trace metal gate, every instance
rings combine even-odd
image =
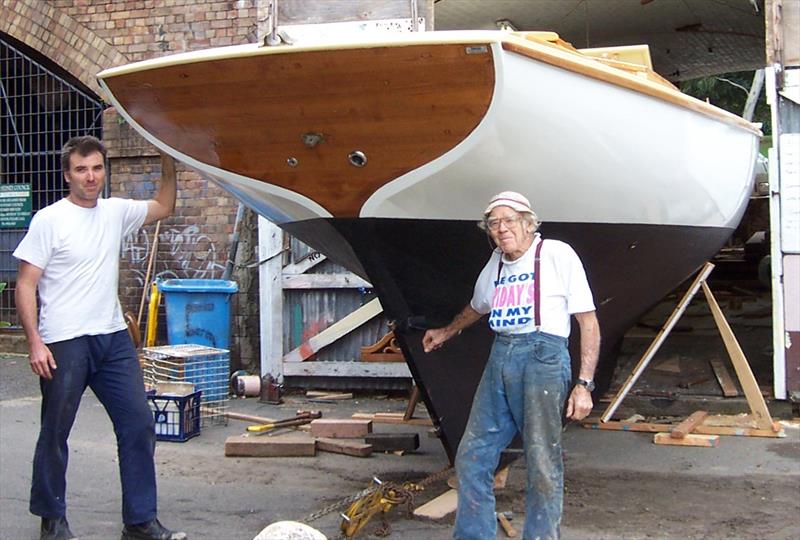
[[[5,199],[6,205],[0,204],[0,283],[8,284],[0,294],[0,326],[19,326],[13,296],[18,262],[12,256],[13,251],[26,231],[30,215],[65,196],[67,192],[60,166],[60,149],[69,138],[76,135],[93,135],[100,138],[102,134],[102,104],[98,97],[75,82],[70,82],[67,74],[59,75],[63,70],[46,59],[34,59],[35,53],[5,35],[0,33],[0,198]],[[18,201],[13,206],[8,203],[11,197]]]

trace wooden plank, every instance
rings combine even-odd
[[[754,428],[747,428],[728,426],[719,426],[697,425],[693,432],[699,434],[714,435],[747,436],[773,438],[781,438],[785,437],[785,432],[779,428],[779,430],[770,429],[766,430]],[[608,422],[597,422],[597,420],[583,423],[584,427],[591,429],[639,432],[649,432],[653,433],[664,432],[669,432],[673,426],[672,424],[658,424],[641,422],[633,423],[627,423],[614,421]]]
[[[373,449],[372,445],[364,443],[352,441],[320,437],[316,438],[317,450],[322,451],[359,457],[369,457],[372,453]]]
[[[696,411],[684,420],[670,430],[670,436],[673,438],[684,438],[696,428],[700,424],[704,421],[707,415],[707,411]]]
[[[330,344],[381,313],[383,309],[378,299],[376,298],[366,304],[360,307],[340,320],[336,322],[283,357],[284,363],[297,362],[302,362],[324,347]]]
[[[294,435],[277,436],[273,437],[240,435],[228,437],[225,443],[225,456],[232,457],[302,457],[315,455],[316,444],[314,440],[306,437],[299,437]]]
[[[718,426],[712,426],[700,425],[695,428],[694,433],[712,435],[744,436],[772,438],[783,438],[786,436],[784,431],[778,426],[772,429],[746,428]]]
[[[707,416],[703,424],[707,426],[722,426],[752,428],[756,427],[755,421],[750,414],[743,413],[736,415],[717,414]]]
[[[375,423],[394,424],[404,424],[424,426],[433,426],[433,421],[429,418],[412,418],[408,420],[404,420],[404,413],[354,413],[351,418],[370,419]]]
[[[279,383],[282,379],[283,333],[283,296],[280,282],[283,247],[283,231],[279,228],[259,215],[258,220],[258,251],[259,261],[263,261],[258,268],[259,275],[260,349],[260,365],[261,377],[270,373]]]
[[[359,438],[364,437],[372,432],[372,421],[359,419],[318,419],[311,422],[311,435],[315,437],[334,438]]]
[[[313,289],[360,288],[371,289],[372,285],[368,282],[355,274],[351,273],[342,273],[338,274],[282,274],[282,283],[283,289],[287,290],[298,289],[302,290]]]
[[[638,379],[684,312],[702,284],[714,268],[714,264],[706,263],[697,276],[660,331],[623,385],[613,399],[601,417],[602,421],[606,422],[610,420],[619,405]]]
[[[371,444],[374,451],[379,452],[410,451],[416,450],[419,446],[419,437],[418,433],[371,433],[364,437],[366,443]]]
[[[688,434],[684,437],[680,438],[673,438],[667,433],[656,433],[653,440],[654,444],[663,445],[691,446],[704,447],[716,447],[719,443],[719,435],[692,434]]]
[[[414,510],[413,515],[419,517],[423,517],[431,519],[440,519],[454,512],[457,507],[457,492],[454,488],[450,490],[419,507]]]
[[[735,397],[739,395],[739,393],[733,380],[729,372],[719,357],[714,359],[708,360],[725,397]]]
[[[744,392],[754,418],[759,429],[773,429],[773,424],[771,415],[751,370],[746,358],[709,287],[703,282],[703,290],[712,312],[715,321],[721,334],[732,363],[736,372],[739,382]]]
[[[325,391],[306,391],[306,397],[311,398],[316,398],[334,401],[341,400],[353,399],[353,393],[333,393]]]
[[[500,525],[507,537],[511,538],[515,538],[519,535],[512,525],[507,517],[501,512],[496,512],[496,516],[498,521]]]
[[[283,376],[310,376],[390,378],[412,378],[407,363],[381,363],[359,362],[342,362],[336,361],[322,362],[307,361],[303,362],[291,362],[283,365]]]
[[[509,470],[509,466],[506,466],[495,473],[493,486],[494,490],[503,489],[506,487]]]

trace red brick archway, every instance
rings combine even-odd
[[[100,94],[100,88],[96,80],[96,74],[103,69],[127,63],[128,59],[110,43],[66,13],[41,0],[0,0],[0,30],[44,55],[74,76],[96,93]]]

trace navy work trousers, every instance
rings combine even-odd
[[[563,466],[561,440],[563,406],[570,386],[571,370],[566,338],[539,332],[519,335],[497,335],[474,400],[467,427],[460,443],[455,463],[458,479],[458,505],[453,537],[457,540],[483,540],[496,538],[495,499],[493,489],[494,474],[502,452],[518,432],[522,434],[527,475],[524,534],[524,540],[555,540],[559,538],[563,495]]]
[[[155,519],[157,502],[154,456],[155,443],[154,418],[146,399],[142,375],[137,356],[128,332],[123,330],[111,334],[81,337],[48,344],[57,364],[52,380],[40,379],[42,398],[40,432],[34,456],[30,508],[31,513],[46,518],[56,518],[66,515],[66,473],[68,461],[68,439],[84,390],[89,386],[105,408],[113,424],[117,440],[122,496],[123,521],[127,524],[137,524]]]

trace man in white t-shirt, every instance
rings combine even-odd
[[[13,254],[20,261],[16,287],[16,308],[27,337],[32,371],[39,376],[42,396],[41,426],[33,463],[30,512],[41,517],[41,539],[62,540],[74,538],[66,518],[66,472],[68,457],[67,440],[85,388],[90,386],[111,417],[117,439],[122,496],[123,527],[122,540],[178,540],[187,538],[186,534],[167,530],[157,519],[156,483],[154,459],[155,439],[153,415],[147,403],[140,366],[118,299],[119,258],[123,238],[146,224],[168,217],[174,209],[176,198],[175,162],[163,155],[161,186],[154,200],[101,199],[106,177],[106,149],[98,139],[88,136],[71,138],[62,149],[61,162],[69,196],[35,213],[27,233]]]
[[[563,500],[563,466],[561,444],[562,418],[565,401],[567,419],[582,420],[592,409],[593,378],[599,354],[600,332],[592,296],[581,261],[570,246],[557,240],[543,240],[537,232],[540,223],[527,198],[518,193],[507,191],[494,196],[485,211],[483,224],[497,247],[476,281],[472,300],[447,326],[427,331],[422,340],[426,353],[439,348],[447,341],[488,313],[490,328],[496,333],[490,356],[474,398],[470,416],[456,456],[456,469],[458,477],[458,507],[453,537],[458,540],[482,540],[496,537],[495,500],[493,490],[493,477],[502,452],[518,432],[522,435],[527,466],[526,510],[523,538],[559,539]],[[573,389],[569,353],[567,347],[572,314],[580,325],[581,360],[579,375]]]

